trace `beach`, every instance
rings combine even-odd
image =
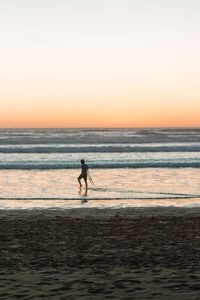
[[[0,237],[1,242],[0,253],[0,299],[152,299],[199,299],[200,282],[200,208],[161,207],[108,209],[88,208],[83,206],[82,208],[70,209],[22,209],[0,210],[0,224],[1,228]]]
[[[141,300],[145,299],[166,300],[198,300],[200,291],[200,192],[199,188],[200,176],[200,128],[91,128],[72,128],[61,129],[48,129],[1,129],[0,134],[0,261],[0,299],[26,299],[85,300],[120,299]],[[80,189],[77,179],[80,174],[80,159],[84,159],[89,166],[88,189]]]

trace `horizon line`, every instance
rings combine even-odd
[[[193,129],[200,129],[200,126],[140,126],[136,127],[132,126],[112,126],[90,127],[73,127],[69,126],[71,127],[0,127],[0,130],[15,129],[148,129],[146,128],[153,129],[180,129],[184,128]]]

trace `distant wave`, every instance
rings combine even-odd
[[[186,161],[182,160],[184,161],[161,161],[129,162],[106,162],[90,163],[90,168],[97,169],[104,169],[127,168],[200,168],[200,161]],[[7,163],[0,162],[0,169],[14,169],[29,170],[36,169],[40,170],[63,169],[79,169],[80,165],[76,163],[58,162],[23,162],[25,163],[19,162],[5,162]]]
[[[31,144],[33,145],[44,144],[48,147],[49,144],[66,144],[66,146],[73,144],[97,144],[95,145],[103,144],[136,143],[142,144],[147,143],[187,143],[200,142],[200,128],[118,128],[114,129],[108,128],[67,128],[63,129],[55,128],[49,129],[0,129],[0,145],[18,145]]]
[[[155,145],[157,144],[147,145],[136,145],[128,144],[122,145],[124,144],[118,145],[89,145],[73,146],[67,145],[53,145],[49,146],[43,145],[22,145],[18,146],[10,145],[5,145],[0,147],[0,153],[112,153],[117,152],[115,153],[122,152],[128,153],[135,152],[200,152],[200,143],[189,143],[188,145],[186,144],[180,145],[182,144],[175,145],[169,144]]]

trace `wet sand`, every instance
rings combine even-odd
[[[0,210],[0,299],[102,299],[165,299],[188,300],[199,299],[200,291],[200,208],[162,208],[149,208],[98,209],[85,208],[62,210],[55,209],[31,210]]]

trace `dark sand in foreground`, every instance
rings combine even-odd
[[[132,208],[116,209],[96,209],[80,208],[82,209],[60,210],[0,210],[0,239],[1,243],[0,252],[0,299],[105,299],[166,299],[187,300],[200,299],[200,209],[162,208],[136,209]]]

